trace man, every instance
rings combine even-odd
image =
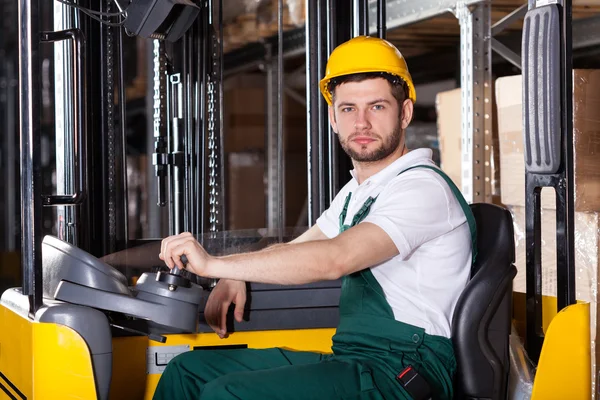
[[[278,284],[298,284],[342,278],[340,305],[340,322],[333,340],[332,355],[288,351],[280,349],[254,350],[250,349],[184,353],[169,363],[158,385],[155,398],[246,399],[350,398],[355,399],[412,398],[396,377],[410,364],[429,383],[436,399],[452,398],[452,381],[456,364],[450,339],[452,314],[459,296],[468,281],[472,254],[472,232],[467,221],[473,217],[457,189],[434,165],[429,149],[407,150],[404,133],[412,118],[415,89],[404,59],[398,50],[384,39],[357,37],[339,46],[331,55],[320,88],[329,105],[330,123],[343,148],[353,161],[352,177],[312,228],[290,243],[278,245],[262,251],[221,257],[211,257],[188,232],[162,241],[160,258],[170,267],[184,268],[179,257],[185,255],[188,261],[187,268],[198,275],[221,279],[211,294],[205,311],[208,322],[222,336],[226,334],[224,313],[232,302],[236,303],[235,317],[240,322],[246,295],[244,281]]]

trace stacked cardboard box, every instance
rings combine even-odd
[[[228,156],[228,207],[227,211],[229,228],[231,230],[261,228],[265,226],[266,211],[265,174],[265,169],[264,156],[259,153],[241,152],[243,153],[230,153]]]
[[[461,151],[462,147],[461,106],[461,88],[438,93],[436,97],[436,105],[438,134],[440,154],[440,166],[460,189],[462,180],[462,162]],[[486,201],[492,202],[496,203],[499,196],[500,188],[500,178],[498,136],[497,127],[495,119],[492,114],[492,127],[491,134],[484,137],[484,145],[491,149],[489,159],[484,160],[490,167],[490,178],[489,193],[486,193]]]
[[[227,3],[228,14],[223,26],[224,38],[224,51],[227,52],[235,49],[252,42],[256,42],[260,40],[278,34],[278,0],[230,0]],[[284,31],[303,26],[305,22],[305,0],[283,0],[283,12],[282,19]]]
[[[223,121],[224,133],[224,146],[228,163],[228,187],[226,192],[228,199],[228,229],[246,229],[266,227],[266,164],[265,160],[267,132],[267,110],[265,98],[265,75],[248,75],[237,76],[225,82],[224,91]],[[291,226],[295,224],[304,204],[307,190],[306,161],[306,108],[288,96],[284,96],[284,135],[286,186],[285,207],[286,225]]]
[[[263,38],[278,34],[278,8],[279,2],[276,0],[262,0],[257,10],[257,16],[259,35]],[[305,0],[283,0],[283,10],[282,23],[284,30],[302,26],[305,21]]]
[[[597,229],[588,229],[589,224],[595,225],[598,217],[596,212],[600,210],[600,159],[597,154],[600,149],[600,121],[595,115],[600,106],[600,71],[590,70],[574,70],[573,127],[575,169],[575,202],[576,220],[580,222],[576,235],[582,243],[591,243],[594,248],[580,249],[591,254],[597,253]],[[497,79],[496,92],[500,149],[500,167],[502,171],[501,188],[502,203],[508,206],[515,216],[516,231],[524,232],[525,198],[525,172],[523,148],[522,109],[522,76],[511,76]],[[544,251],[547,255],[543,268],[545,276],[555,276],[556,257],[554,248],[556,227],[554,222],[555,198],[552,188],[543,189],[542,203],[543,217],[542,233],[549,239],[544,241]],[[515,281],[515,291],[525,292],[525,261],[523,242],[516,240],[518,265],[519,272]],[[584,267],[594,268],[583,275],[590,277],[586,282],[583,278],[577,282],[582,289],[578,293],[590,293],[591,278],[597,274],[597,259],[591,265],[576,263],[578,272]],[[543,288],[544,294],[555,295],[555,281],[544,279],[546,284]],[[592,299],[583,297],[579,299],[588,301]],[[517,235],[517,240],[525,238]]]
[[[600,121],[597,115],[600,104],[600,70],[574,70],[573,122],[574,164],[576,190],[575,197],[575,211],[600,211],[600,146]],[[497,80],[498,124],[500,135],[501,169],[504,175],[501,184],[502,200],[505,205],[525,206],[525,186],[522,117],[522,83],[521,76],[504,77]],[[543,208],[555,209],[554,200],[550,199],[542,204]]]
[[[439,145],[440,151],[440,166],[460,189],[461,183],[461,177],[462,173],[461,160],[461,88],[439,93],[436,97],[436,105]]]
[[[223,113],[223,126],[225,137],[225,152],[264,151],[266,142],[267,128],[267,111],[265,85],[266,81],[265,76],[261,74],[248,74],[236,76],[225,81],[224,88]],[[306,107],[295,100],[284,94],[283,98],[284,128],[284,142],[286,151],[292,152],[305,151],[306,147]]]

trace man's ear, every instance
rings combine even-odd
[[[414,107],[413,103],[410,99],[406,99],[403,103],[402,108],[402,123],[401,125],[402,129],[406,129],[412,120],[414,111]]]
[[[336,120],[335,117],[335,112],[333,106],[329,106],[328,109],[329,119],[332,130],[337,134],[338,133]]]

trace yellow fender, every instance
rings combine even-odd
[[[97,398],[91,359],[88,347],[83,338],[76,332],[68,327],[56,324],[36,322],[16,313],[4,306],[0,306],[0,390],[0,400],[21,399],[51,400],[88,399],[92,400]]]
[[[532,392],[531,400],[562,400],[566,399],[573,400],[586,400],[591,399],[591,352],[590,329],[590,310],[589,303],[570,305],[560,311],[552,320],[546,333],[538,364]]]

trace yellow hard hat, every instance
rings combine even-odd
[[[325,77],[320,82],[320,89],[328,104],[332,106],[332,96],[329,90],[329,83],[331,79],[338,77],[357,73],[378,72],[385,72],[397,76],[405,81],[409,91],[408,96],[414,104],[416,101],[416,92],[405,59],[397,48],[386,40],[378,38],[366,36],[358,36],[336,47],[330,56],[327,64]]]

